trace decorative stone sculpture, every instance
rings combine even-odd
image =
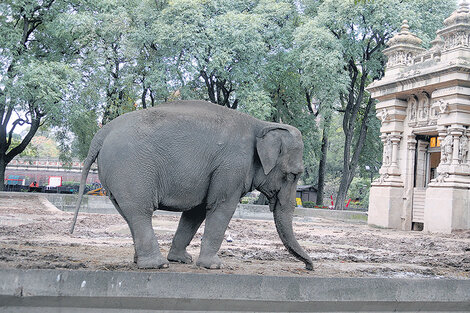
[[[392,144],[391,140],[390,135],[388,135],[386,141],[386,143],[384,149],[384,159],[383,163],[388,166],[389,165],[391,164],[392,152]]]
[[[441,183],[445,182],[445,180],[449,177],[449,173],[447,172],[444,172],[440,173],[436,179],[436,182]]]
[[[381,117],[382,123],[386,122],[389,118],[389,114],[386,108],[384,108],[381,112]]]
[[[439,112],[440,114],[444,114],[446,112],[448,103],[444,101],[441,98],[438,102],[439,108]]]
[[[468,150],[468,146],[469,142],[466,132],[467,131],[465,131],[460,140],[459,146],[460,144],[459,151],[459,161],[462,165],[463,164],[467,163]]]
[[[441,144],[441,163],[443,164],[447,164],[451,163],[452,158],[453,146],[453,140],[452,136],[449,132],[445,138],[443,142]]]
[[[409,116],[410,121],[414,121],[416,119],[417,109],[417,102],[415,97],[413,96],[411,97],[410,97],[408,101],[410,109],[410,118]]]

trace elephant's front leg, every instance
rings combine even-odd
[[[196,263],[197,266],[208,268],[222,268],[222,263],[220,259],[217,255],[219,249],[224,238],[224,235],[228,225],[236,209],[238,202],[238,200],[226,202],[218,205],[207,213],[204,232],[201,244],[201,249],[199,257]]]
[[[185,263],[192,263],[192,256],[185,250],[190,243],[202,222],[203,222],[206,216],[206,209],[205,205],[200,205],[188,211],[183,212],[180,219],[178,227],[172,242],[171,248],[169,252],[167,257],[168,261],[178,262]]]

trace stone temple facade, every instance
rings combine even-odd
[[[470,130],[470,6],[465,0],[456,11],[444,21],[444,27],[438,30],[429,50],[421,48],[421,40],[410,31],[407,21],[404,21],[400,32],[388,42],[388,47],[384,52],[388,59],[385,75],[381,80],[373,82],[368,88],[373,98],[379,101],[376,107],[378,116],[381,121],[381,138],[384,146],[383,153],[383,162],[380,172],[380,178],[373,183],[370,192],[369,218],[368,223],[377,226],[407,230],[412,229],[446,233],[456,230],[470,229],[470,158],[469,154]]]

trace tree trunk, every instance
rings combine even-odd
[[[8,141],[7,143],[6,138],[1,138],[0,147],[0,164],[0,180],[1,178],[0,187],[0,191],[3,191],[5,187],[4,181],[5,179],[5,171],[6,167],[13,158],[24,151],[29,144],[36,133],[40,125],[41,117],[38,117],[32,120],[30,128],[28,132],[19,145],[13,148],[7,153],[5,153],[7,145],[11,142],[11,136],[14,129],[11,128]],[[5,135],[3,131],[0,131],[0,136]],[[1,125],[1,128],[4,129],[5,125]],[[37,111],[36,115],[40,115]]]
[[[143,87],[141,98],[142,104],[143,109],[146,109],[147,108],[146,99],[147,92],[147,88]]]
[[[319,163],[319,167],[317,187],[317,194],[316,205],[323,205],[324,190],[324,186],[326,170],[326,163],[328,148],[328,140],[330,123],[330,119],[325,119],[325,124],[323,130],[323,134],[321,150],[321,158]]]
[[[151,102],[151,106],[154,107],[155,105],[155,101],[153,93],[151,89],[150,90],[149,94],[150,96]]]
[[[6,165],[3,159],[0,159],[0,191],[4,191],[5,189],[5,173]]]
[[[345,202],[350,183],[351,179],[350,178],[351,171],[349,170],[344,171],[344,167],[343,169],[343,174],[341,178],[340,186],[335,200],[335,210],[344,210],[345,208]]]
[[[336,210],[345,210],[345,202],[348,190],[355,173],[359,160],[360,155],[365,144],[368,127],[367,123],[370,110],[373,103],[373,99],[369,97],[364,113],[359,132],[359,136],[354,146],[354,151],[351,157],[351,153],[352,140],[354,132],[354,127],[349,127],[345,134],[344,159],[342,176],[340,186],[337,194],[335,206]],[[354,120],[350,120],[349,123],[354,123]]]

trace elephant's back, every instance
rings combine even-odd
[[[196,185],[208,186],[211,174],[222,162],[233,161],[239,156],[250,163],[253,152],[254,142],[254,133],[251,129],[253,120],[248,119],[232,110],[223,108],[215,105],[197,101],[165,104],[155,108],[136,111],[117,118],[109,123],[110,130],[104,142],[98,160],[100,172],[104,180],[111,176],[121,176],[123,177],[108,179],[112,181],[131,177],[146,184],[156,184],[162,192],[169,192],[176,189],[183,190],[187,193]],[[173,177],[167,181],[165,177]]]

